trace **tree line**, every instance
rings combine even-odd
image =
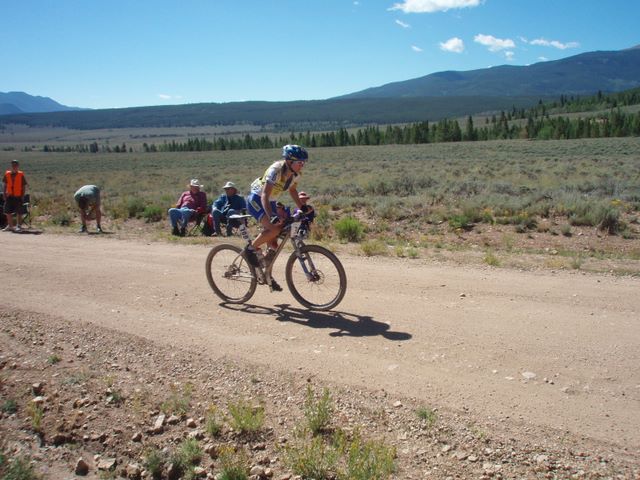
[[[513,108],[485,118],[483,125],[475,125],[472,116],[468,116],[461,126],[457,120],[443,119],[436,122],[426,121],[403,125],[391,125],[384,127],[373,125],[350,131],[343,127],[333,131],[297,133],[292,132],[287,136],[274,136],[262,135],[257,137],[247,134],[238,138],[215,137],[211,140],[204,138],[190,138],[183,142],[174,140],[160,144],[144,143],[142,147],[144,152],[180,152],[237,150],[274,148],[289,143],[301,144],[311,148],[318,147],[412,144],[509,139],[535,139],[540,140],[640,136],[640,112],[625,112],[621,107],[640,104],[640,88],[608,95],[599,94],[586,98],[561,96],[558,102],[546,103],[540,102],[535,106],[526,110]],[[99,145],[95,142],[89,145],[61,146],[44,146],[43,151],[62,151],[119,153],[133,150],[124,144],[120,146]],[[585,112],[583,111],[606,110],[605,112],[587,116],[562,116],[557,113]]]

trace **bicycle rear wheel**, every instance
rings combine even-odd
[[[249,300],[256,290],[257,282],[254,268],[248,264],[242,253],[241,248],[228,244],[222,244],[216,246],[210,251],[206,260],[206,274],[209,284],[215,293],[223,300],[229,303],[243,303]]]
[[[300,248],[301,258],[297,257],[295,251],[288,259],[285,272],[288,287],[295,299],[305,307],[316,310],[328,310],[338,305],[346,293],[347,282],[345,270],[336,256],[330,251],[318,245],[306,245]]]

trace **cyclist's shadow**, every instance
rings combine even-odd
[[[334,329],[329,335],[334,337],[347,336],[359,337],[370,336],[381,336],[386,339],[394,341],[405,341],[412,338],[411,333],[391,331],[389,324],[377,321],[367,315],[359,315],[338,311],[320,312],[299,308],[295,308],[288,304],[282,304],[276,305],[277,309],[249,304],[237,305],[222,303],[223,307],[255,314],[275,316],[278,321],[291,322],[313,328],[323,328]]]

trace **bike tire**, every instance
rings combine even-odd
[[[306,258],[307,266],[309,257],[315,268],[311,273],[314,278],[308,278],[301,267],[299,259],[295,252],[288,259],[285,272],[287,285],[294,298],[305,307],[315,310],[330,310],[341,302],[346,292],[347,282],[345,270],[338,258],[332,252],[325,248],[317,245],[306,245],[300,248],[300,254]]]
[[[256,289],[257,281],[254,267],[250,265],[242,254],[242,248],[229,244],[220,244],[212,248],[207,257],[205,266],[207,279],[212,289],[220,299],[228,303],[239,304],[244,303],[252,297]]]

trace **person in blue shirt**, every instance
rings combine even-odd
[[[221,224],[226,222],[226,233],[229,237],[232,233],[233,227],[239,226],[239,220],[229,220],[229,216],[236,214],[241,214],[246,207],[246,202],[244,197],[238,195],[238,190],[233,182],[228,181],[223,187],[225,193],[213,202],[211,210],[214,223],[215,235],[222,235]]]

